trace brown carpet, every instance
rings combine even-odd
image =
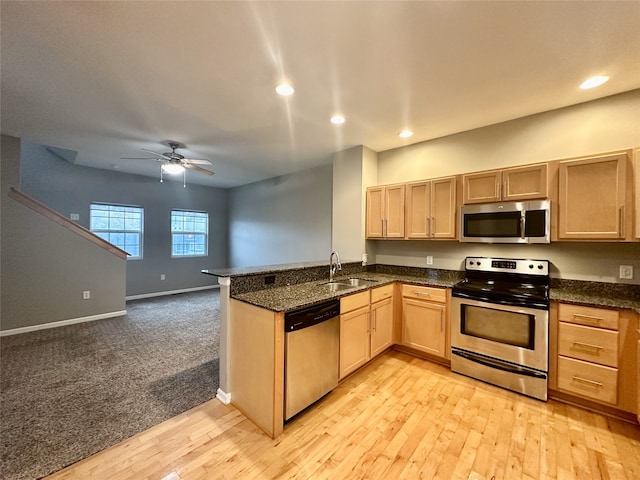
[[[0,338],[0,479],[15,480],[40,478],[115,444],[214,397],[218,387],[219,369],[219,294],[217,289],[129,302],[125,316]]]

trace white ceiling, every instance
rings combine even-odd
[[[157,162],[119,160],[123,157],[145,156],[139,148],[167,151],[160,142],[172,139],[187,145],[184,156],[211,159],[216,174],[213,178],[187,171],[187,181],[212,186],[231,187],[328,163],[332,153],[361,144],[380,151],[640,88],[640,1],[539,2],[325,1],[88,2],[1,1],[1,133],[48,145],[78,151],[75,164],[155,176],[160,175]],[[611,81],[599,88],[585,92],[576,88],[584,79],[595,74],[609,74]],[[297,89],[293,97],[277,97],[273,87],[287,79]],[[342,112],[348,121],[338,128],[329,122],[331,114]],[[397,133],[407,127],[416,133],[411,139],[401,140]]]

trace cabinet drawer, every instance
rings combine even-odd
[[[593,327],[597,327],[615,330],[619,330],[619,311],[613,310],[590,307],[579,305],[566,304],[560,303],[558,307],[558,317],[560,321],[583,325]]]
[[[369,306],[369,291],[365,291],[358,293],[354,294],[343,297],[340,300],[340,309],[341,313],[345,313],[365,306]]]
[[[565,356],[592,362],[613,367],[618,367],[618,339],[619,333],[615,331],[596,328],[560,322],[559,327],[559,354]]]
[[[371,289],[371,304],[381,300],[392,297],[393,295],[394,283],[387,285]]]
[[[591,363],[559,356],[558,361],[558,388],[565,391],[602,402],[615,405],[617,402],[617,378],[618,370],[614,368],[598,365]]]
[[[442,288],[427,287],[423,286],[410,285],[404,284],[402,290],[403,297],[413,298],[435,302],[442,303],[446,303],[446,289]]]

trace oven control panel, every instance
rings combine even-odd
[[[467,257],[465,260],[465,270],[470,271],[501,272],[534,275],[549,275],[549,261],[545,260],[519,259],[494,258],[486,257]]]

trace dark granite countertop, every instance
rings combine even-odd
[[[550,298],[557,301],[594,306],[598,306],[633,309],[640,314],[640,285],[621,284],[611,283],[578,281],[574,280],[562,280],[552,279],[552,283],[550,291]]]
[[[419,285],[442,287],[451,287],[460,279],[456,278],[432,278],[407,275],[396,275],[366,272],[361,272],[350,277],[376,281],[375,285],[367,286],[355,286],[348,289],[332,292],[322,285],[327,283],[327,280],[308,282],[276,288],[266,289],[234,295],[233,298],[267,309],[278,312],[288,311],[324,301],[338,298],[381,286],[397,281]],[[347,279],[348,277],[339,276],[334,280],[338,281]]]
[[[343,262],[343,273],[335,279],[359,278],[377,281],[373,286],[357,286],[333,292],[321,285],[328,281],[328,261],[310,262],[225,269],[202,270],[202,273],[223,277],[237,277],[232,283],[231,297],[251,304],[277,312],[288,311],[324,301],[338,298],[396,281],[419,285],[450,288],[463,278],[464,272],[444,270],[429,270],[422,274],[423,269],[407,267],[380,265],[375,266],[375,271],[364,271],[359,262]],[[556,279],[552,278],[550,293],[550,300],[595,306],[633,309],[640,314],[640,285]],[[264,288],[261,275],[278,274],[279,283],[269,288]],[[233,283],[238,283],[247,288],[233,291]],[[326,279],[319,280],[318,271]]]

